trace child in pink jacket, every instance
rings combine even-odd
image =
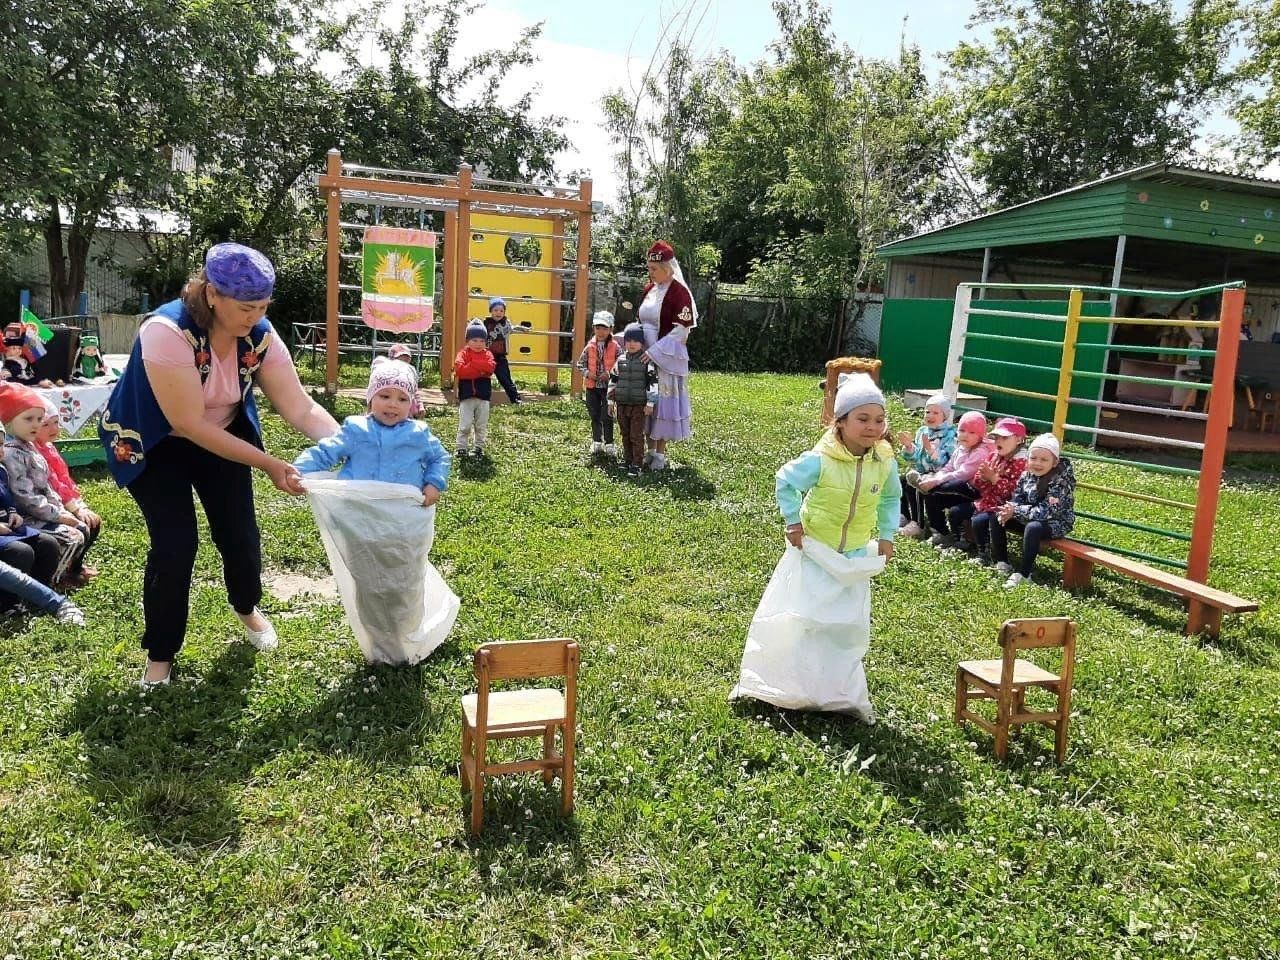
[[[928,543],[943,549],[956,545],[964,530],[949,530],[947,508],[976,500],[980,495],[972,481],[980,466],[988,460],[994,448],[987,436],[987,421],[981,413],[970,410],[960,418],[957,431],[957,444],[950,460],[944,468],[921,479],[918,488],[923,497],[927,519],[933,531]]]
[[[48,397],[43,397],[45,409],[45,416],[33,445],[44,458],[48,466],[49,484],[62,500],[66,510],[75,516],[87,530],[85,550],[92,545],[100,535],[101,517],[88,507],[81,492],[71,476],[68,466],[54,443],[61,433],[61,414],[59,408]],[[75,568],[75,580],[81,583],[98,575],[96,570],[80,561]]]

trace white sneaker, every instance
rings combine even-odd
[[[923,529],[916,521],[910,521],[900,528],[900,532],[903,536],[914,539],[919,539],[925,534]]]
[[[275,650],[278,646],[278,636],[273,626],[257,608],[253,611],[261,616],[266,623],[266,628],[258,632],[245,625],[246,640],[259,651],[266,652]]]
[[[869,707],[864,711],[856,708],[852,711],[855,718],[863,724],[869,727],[875,726],[877,721],[876,715],[873,707]]]
[[[649,468],[652,464],[653,460],[656,455],[656,451],[646,451],[642,460],[642,467]]]
[[[63,602],[63,604],[55,611],[54,615],[57,622],[65,624],[69,624],[78,627],[84,627],[86,624],[83,612],[77,605],[68,600]]]
[[[616,455],[616,449],[615,444],[611,443],[606,443],[603,448],[603,452],[607,455],[612,457]]]
[[[1004,585],[1005,590],[1013,590],[1017,589],[1025,582],[1025,578],[1019,573],[1015,572],[1009,576]]]
[[[598,454],[602,452],[604,448],[603,442],[597,442],[593,441],[590,450],[591,454]]]
[[[667,459],[663,453],[654,453],[650,466],[650,470],[657,471],[665,470],[667,467]]]
[[[1010,564],[1006,562],[1000,562],[995,564],[994,569],[998,575],[1007,577],[1014,572]]]

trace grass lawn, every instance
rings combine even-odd
[[[1273,475],[1232,476],[1220,520],[1213,583],[1263,602],[1261,614],[1227,621],[1219,642],[1185,638],[1175,600],[1099,574],[1092,594],[1074,598],[1053,587],[1057,564],[1041,561],[1042,582],[1008,596],[994,575],[908,541],[874,587],[874,634],[866,668],[881,724],[727,703],[749,619],[783,545],[772,493],[775,468],[816,440],[820,396],[811,377],[696,375],[695,438],[677,448],[673,473],[636,482],[588,461],[586,410],[569,400],[494,410],[490,465],[463,464],[441,505],[434,558],[464,604],[453,638],[421,668],[367,668],[334,600],[265,601],[282,635],[277,653],[257,656],[237,636],[212,546],[201,550],[188,639],[174,685],[142,697],[136,688],[144,530],[135,505],[98,472],[86,492],[107,522],[96,560],[103,576],[79,595],[91,627],[69,632],[47,618],[4,626],[0,677],[0,957],[665,957],[1248,958],[1280,956],[1280,728],[1280,509]],[[491,790],[484,838],[468,843],[458,782],[459,696],[473,688],[470,653],[483,640],[575,636],[583,646],[577,815],[566,822],[538,778],[504,778]],[[955,662],[994,654],[997,627],[1010,616],[1066,615],[1080,623],[1075,709],[1068,764],[1054,767],[1047,730],[1017,737],[1005,765],[993,761],[990,737],[950,721]],[[324,576],[327,563],[308,508],[257,482],[267,572]],[[1186,499],[1191,482],[1078,463],[1081,475]],[[270,418],[268,447],[282,455],[300,449],[300,439]],[[455,413],[432,413],[432,426],[451,447]]]

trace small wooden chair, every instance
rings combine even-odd
[[[827,427],[834,421],[834,409],[835,395],[838,389],[838,381],[840,373],[866,372],[878,386],[882,361],[874,358],[842,357],[828,361],[825,366],[826,376],[823,384],[824,392],[824,403],[821,423]]]
[[[486,778],[511,773],[541,771],[545,783],[550,783],[558,771],[562,782],[562,810],[565,815],[572,813],[575,746],[575,727],[579,646],[574,640],[559,638],[517,642],[499,642],[482,645],[474,655],[474,668],[479,687],[478,693],[463,696],[461,784],[463,792],[471,791],[471,833],[478,836],[483,826],[483,795]],[[540,736],[543,741],[543,758],[504,763],[488,763],[486,757],[488,740]],[[529,688],[491,693],[492,680],[565,677],[564,692],[554,688]],[[560,755],[555,753],[555,736],[558,728],[562,743]]]
[[[1076,633],[1076,624],[1069,618],[1008,620],[1002,627],[998,643],[1005,649],[1001,659],[960,662],[957,667],[954,718],[960,726],[969,720],[995,735],[995,756],[1005,759],[1010,729],[1028,723],[1040,723],[1055,730],[1055,758],[1060,765],[1066,756]],[[1055,675],[1026,660],[1016,659],[1017,650],[1040,647],[1063,647],[1061,675]],[[1050,712],[1026,712],[1025,695],[1027,687],[1039,687],[1057,695],[1057,710]],[[969,710],[969,700],[996,700],[997,714],[994,723]]]

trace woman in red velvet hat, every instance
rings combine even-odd
[[[660,239],[649,248],[646,258],[650,282],[645,288],[637,316],[645,332],[646,354],[658,370],[658,399],[648,429],[650,450],[645,464],[654,470],[666,469],[667,442],[691,437],[691,405],[688,391],[689,359],[686,343],[689,333],[697,325],[697,310],[672,246]]]

